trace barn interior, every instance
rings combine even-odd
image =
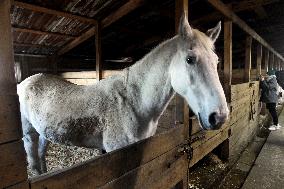
[[[208,133],[201,130],[197,118],[188,113],[189,109],[184,107],[183,100],[179,97],[175,97],[162,116],[158,127],[157,136],[162,135],[166,137],[173,128],[177,134],[181,129],[177,130],[178,124],[189,125],[191,139],[198,143],[193,144],[193,160],[189,167],[195,166],[192,170],[192,177],[197,177],[196,169],[200,160],[204,161],[204,157],[213,151],[221,159],[227,162],[227,168],[234,165],[248,145],[259,132],[259,125],[266,125],[271,118],[259,104],[259,74],[265,74],[268,69],[283,70],[284,42],[284,1],[278,0],[144,0],[52,0],[48,1],[40,0],[10,0],[10,25],[13,49],[13,64],[15,71],[16,82],[19,83],[30,76],[39,73],[55,74],[77,85],[92,85],[112,75],[121,74],[124,69],[134,64],[162,42],[176,35],[178,23],[182,13],[186,11],[190,25],[204,32],[213,27],[221,20],[222,30],[215,46],[215,50],[219,58],[218,71],[230,108],[231,113],[230,122],[218,132]],[[27,179],[26,163],[12,166],[15,171],[20,166],[23,173],[16,175],[8,176],[2,187],[18,185],[24,183],[21,187],[38,188],[59,188],[68,186],[67,182],[74,170],[79,173],[85,167],[96,161],[96,168],[111,159],[113,154],[105,154],[110,159],[104,159],[105,155],[96,158],[98,151],[71,147],[64,147],[53,145],[48,157],[50,162],[56,162],[48,164],[50,172],[43,176]],[[122,175],[133,170],[129,169],[103,181],[99,180],[101,186],[111,187],[111,180],[124,187]],[[15,138],[11,138],[0,140],[0,145],[20,140],[20,134]],[[59,174],[62,179],[61,185],[56,179]],[[180,181],[181,177],[176,177],[172,182]],[[89,180],[99,174],[94,173]],[[79,182],[78,186],[86,186]],[[278,106],[279,112],[283,106]],[[217,184],[215,179],[212,183]],[[91,168],[86,172],[90,173]]]

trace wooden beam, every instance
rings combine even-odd
[[[11,0],[0,0],[0,39],[1,43],[0,44],[0,102],[1,106],[0,107],[0,188],[5,188],[27,181],[26,157],[25,156],[22,138],[20,114],[18,103],[19,103],[16,88],[16,83],[14,69],[13,42],[12,32],[10,12],[11,8]],[[22,188],[29,188],[27,186]]]
[[[69,34],[64,34],[56,32],[43,31],[39,30],[32,29],[26,28],[21,28],[14,26],[13,29],[14,32],[19,32],[30,33],[40,35],[47,35],[57,37],[65,38],[67,37],[72,39],[76,37],[77,36],[67,35]]]
[[[108,16],[102,20],[102,28],[104,28],[110,25],[118,20],[129,13],[136,9],[144,4],[144,0],[129,0],[129,1],[118,9]]]
[[[266,48],[265,55],[264,63],[265,65],[264,64],[265,72],[267,72],[269,67],[269,57],[270,59],[269,54],[269,50],[267,49]]]
[[[241,19],[229,8],[222,2],[219,0],[207,0],[210,4],[218,10],[225,16],[229,19],[231,20],[251,36],[257,41],[261,43],[263,46],[267,48],[282,60],[284,60],[284,58],[276,51],[261,37],[250,27]]]
[[[246,1],[242,1],[231,3],[226,4],[226,6],[231,8],[232,11],[236,13],[239,12],[251,9],[252,10],[254,10],[261,6],[267,5],[276,2],[280,1],[278,0],[263,0],[259,1],[253,0],[244,0]],[[202,23],[211,21],[219,19],[220,19],[224,16],[219,12],[217,11],[201,17],[190,22],[193,23],[191,24],[197,25]]]
[[[177,125],[185,122],[186,120],[186,126],[188,126],[189,120],[189,114],[187,109],[186,111],[187,103],[180,95],[176,94],[175,99],[175,122]],[[180,20],[184,13],[185,13],[188,18],[188,0],[176,0],[175,3],[175,32],[178,33],[179,26]]]
[[[244,82],[250,82],[251,76],[250,78],[251,74],[250,72],[251,70],[251,55],[252,47],[251,49],[252,45],[252,38],[251,36],[247,36],[246,41],[245,58],[245,69]]]
[[[262,46],[259,42],[257,45],[257,76],[261,75],[262,71],[261,65],[262,63]]]
[[[274,55],[271,51],[269,56],[270,58],[269,63],[269,67],[268,65],[269,69],[273,69],[274,63]]]
[[[144,2],[144,0],[129,0],[129,1],[111,14],[102,20],[102,29],[117,21],[118,20],[132,11],[141,6]],[[62,55],[69,51],[80,44],[87,40],[94,35],[95,35],[95,27],[91,27],[84,33],[80,36],[76,38],[61,49],[59,50],[57,54],[60,55]]]
[[[26,43],[22,43],[14,42],[13,45],[15,46],[22,47],[26,47],[41,48],[57,48],[59,47],[53,46],[51,46],[39,44]]]
[[[232,22],[230,21],[225,21],[224,24],[224,87],[227,100],[228,104],[231,100],[231,92],[232,76]]]
[[[22,2],[17,1],[13,1],[13,5],[24,9],[36,12],[38,12],[53,15],[62,17],[72,19],[91,24],[96,24],[96,21],[94,19],[81,16],[75,15],[71,13],[50,9],[43,7]]]
[[[91,37],[95,35],[96,28],[94,27],[91,28],[86,32],[82,35],[76,38],[69,43],[58,51],[57,54],[58,55],[62,55],[69,51],[80,44],[87,40]]]
[[[96,80],[99,81],[102,79],[102,65],[101,48],[101,24],[102,23],[98,22],[95,28],[96,28],[95,42],[96,54]]]

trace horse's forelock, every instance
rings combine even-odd
[[[196,29],[193,29],[193,31],[195,39],[194,39],[197,44],[200,44],[208,50],[210,50],[214,51],[214,42],[205,34]]]

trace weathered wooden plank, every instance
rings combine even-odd
[[[184,127],[180,126],[172,129],[167,132],[149,138],[129,146],[104,155],[64,170],[51,173],[45,175],[31,180],[31,188],[36,189],[40,188],[43,189],[74,188],[75,185],[79,187],[86,186],[86,183],[94,188],[104,185],[112,180],[121,176],[129,171],[142,165],[167,152],[185,141],[184,134]]]
[[[222,132],[228,131],[230,124],[229,126],[229,122],[225,124],[218,130],[207,130],[209,131],[201,130],[200,132],[196,133],[190,137],[193,139],[197,137],[199,137],[201,138],[198,140],[194,141],[191,143],[191,147],[194,149],[199,148],[199,146],[203,145],[205,143],[210,140],[217,135]],[[204,136],[202,137],[199,136]]]
[[[0,39],[0,91],[0,95],[4,94],[5,95],[10,94],[14,95],[16,91],[16,85],[14,71],[14,66],[13,47],[11,31],[10,12],[10,1],[6,0],[1,0],[3,1],[0,1],[0,34],[1,32]]]
[[[20,136],[20,131],[16,129],[16,126],[19,126],[19,117],[17,113],[19,113],[17,96],[16,95],[16,84],[14,72],[14,66],[13,45],[10,13],[11,7],[11,0],[2,0],[0,3],[0,61],[0,122],[0,133],[1,131],[0,138],[1,137],[0,141],[5,143],[0,145],[0,188],[4,188],[26,180],[27,180],[26,164],[25,155],[22,142],[21,140],[11,142]],[[18,120],[11,120],[13,119],[12,115],[15,115],[14,119],[18,119]]]
[[[223,130],[213,137],[208,140],[197,148],[193,149],[193,156],[191,160],[189,165],[190,167],[194,165],[194,164],[200,160],[206,155],[214,149],[229,137],[229,132],[228,134],[229,127],[227,127],[227,128]]]
[[[74,36],[66,34],[54,32],[44,31],[32,29],[27,28],[23,28],[13,27],[13,31],[16,32],[30,33],[38,35],[47,35],[57,37],[66,38],[70,38],[72,39],[76,37],[77,36]]]
[[[29,10],[36,12],[39,12],[52,15],[68,18],[78,20],[82,22],[90,23],[91,24],[95,24],[96,21],[94,19],[86,17],[76,15],[71,13],[61,11],[53,10],[55,9],[50,9],[43,7],[35,5],[22,2],[16,1],[12,1],[14,6],[20,7],[24,9]]]
[[[9,112],[2,112],[0,118],[0,144],[10,142],[8,141],[12,141],[23,138],[22,137],[21,126],[20,118],[20,114],[19,111],[14,111],[13,113]]]
[[[231,87],[232,93],[236,93],[235,92],[249,88],[250,84],[251,83],[241,83],[243,84],[232,85]]]
[[[2,188],[27,180],[26,165],[25,154],[22,141],[21,140],[10,143],[8,143],[0,145],[0,188]]]
[[[231,102],[232,109],[236,109],[237,107],[242,106],[242,105],[247,103],[250,102],[251,98],[251,95],[249,95],[245,96],[245,97],[235,101]]]
[[[227,100],[227,102],[231,102],[231,93],[232,75],[232,22],[230,21],[225,21],[224,24],[224,87]]]
[[[60,73],[60,76],[64,78],[71,79],[96,79],[96,72],[94,71],[81,71],[79,72],[66,72]],[[123,70],[102,70],[102,78],[105,78],[114,75],[119,75],[123,74]]]
[[[234,101],[242,100],[241,99],[247,96],[250,96],[252,92],[252,89],[250,88],[248,88],[243,90],[237,91],[231,94],[232,103]]]
[[[180,157],[176,157],[179,147],[177,147],[163,155],[140,167],[136,169],[131,171],[119,178],[107,184],[100,188],[105,189],[126,189],[124,188],[142,189],[171,188],[176,185],[179,181],[185,177],[187,173],[187,157],[185,154]]]

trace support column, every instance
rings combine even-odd
[[[97,82],[101,80],[102,78],[102,65],[101,48],[101,25],[100,21],[98,21],[95,26],[96,29],[95,30],[96,34],[95,32],[95,40],[96,56],[96,78]]]
[[[245,69],[244,82],[250,82],[251,78],[251,56],[252,38],[251,36],[247,36],[246,41],[245,59]]]
[[[229,103],[231,102],[231,93],[232,75],[232,21],[225,21],[224,24],[224,89],[228,104]]]
[[[175,102],[176,106],[175,107],[175,118],[176,124],[183,123],[188,126],[189,124],[189,108],[186,101],[179,95],[177,94],[175,98]],[[180,19],[182,16],[184,12],[188,18],[188,0],[176,0],[175,3],[175,30],[177,34],[178,32]]]
[[[1,0],[0,3],[0,74],[0,147],[0,188],[12,187],[16,185],[23,188],[28,188],[27,179],[26,159],[22,139],[21,141],[22,136],[20,118],[18,97],[16,91],[16,82],[14,72],[14,62],[13,47],[12,32],[10,20],[11,0]]]
[[[257,79],[259,76],[260,74],[261,76],[262,70],[261,66],[262,64],[262,46],[259,42],[257,45],[257,73],[256,71],[257,75]]]
[[[269,56],[270,54],[268,49],[266,49],[265,53],[265,57],[264,61],[265,65],[264,64],[265,74],[267,72],[269,67],[269,63],[270,57]]]
[[[272,52],[270,52],[269,55],[269,61],[268,66],[268,70],[273,68],[274,56]]]

